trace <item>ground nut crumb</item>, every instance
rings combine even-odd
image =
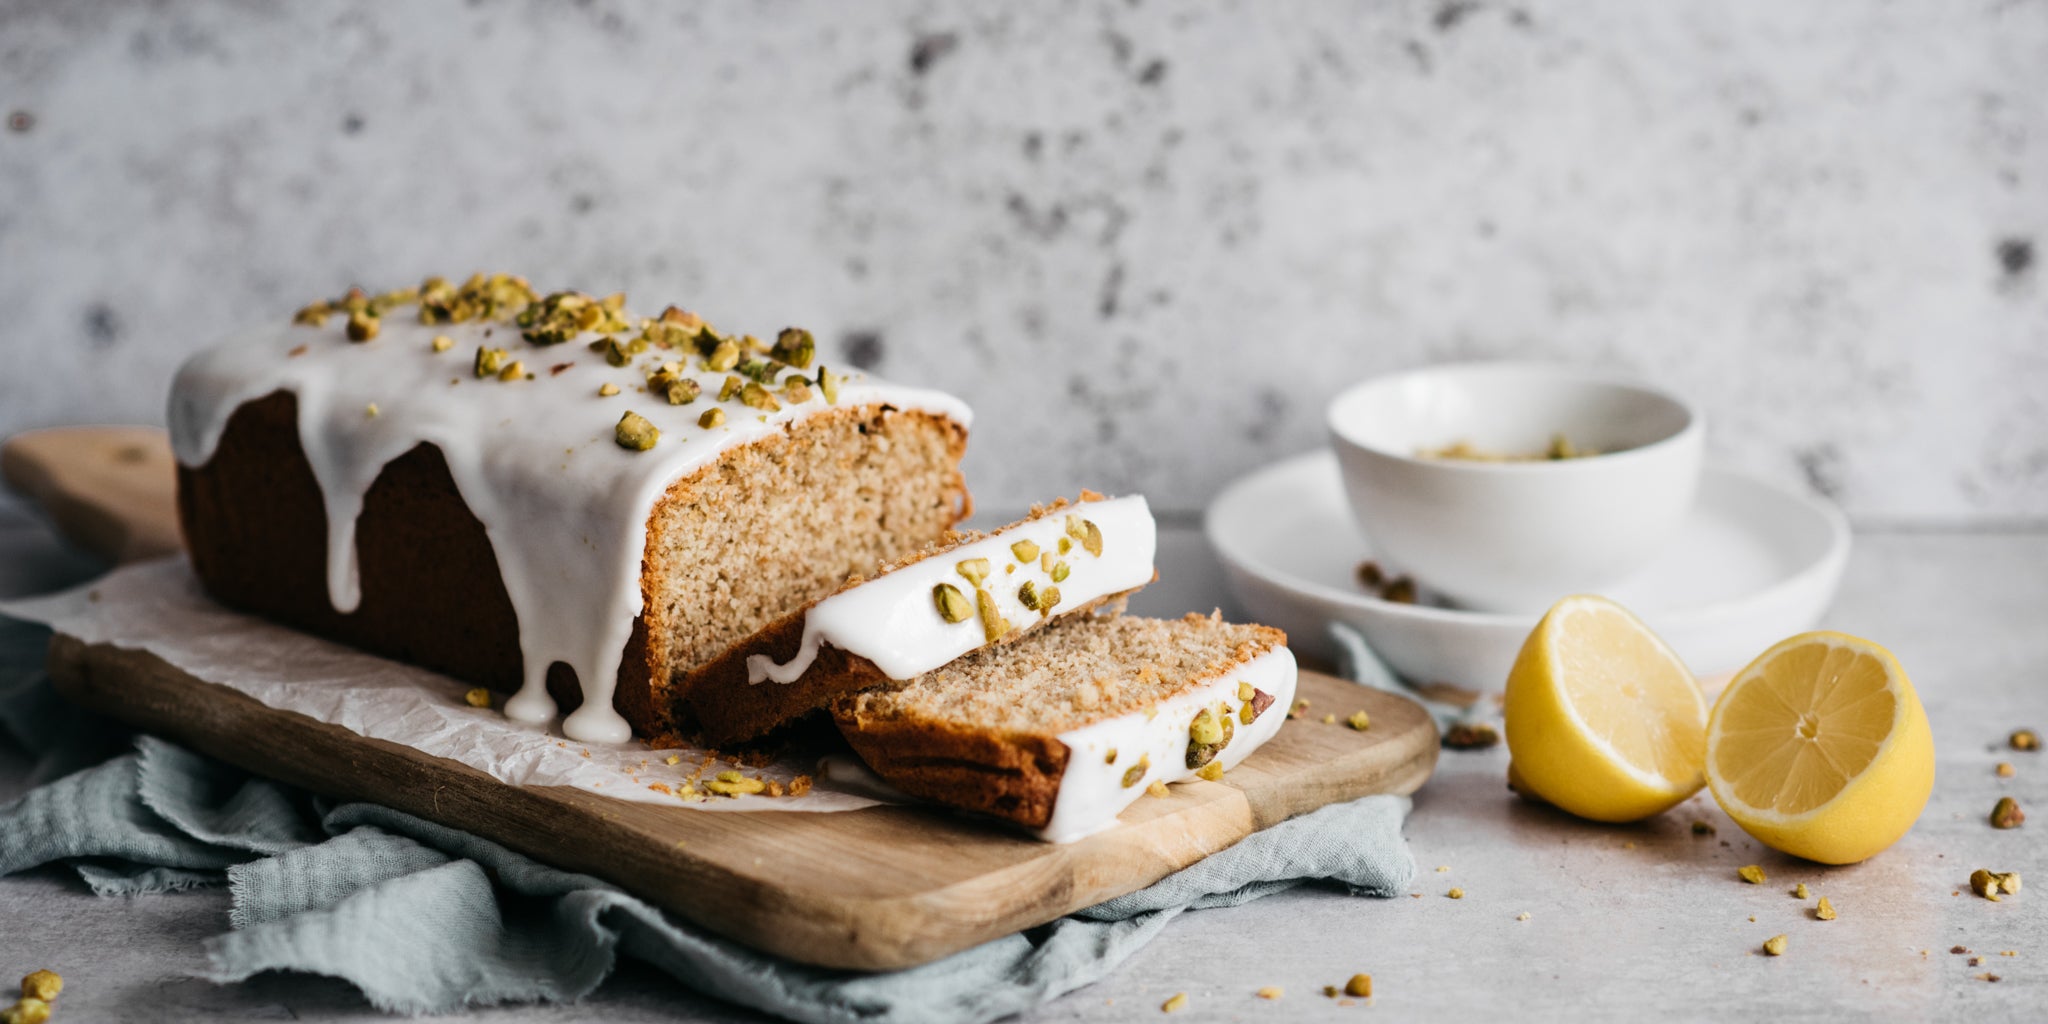
[[[1343,990],[1345,994],[1355,997],[1368,998],[1373,995],[1373,985],[1372,978],[1369,974],[1359,973],[1353,975],[1346,983]]]
[[[1738,875],[1742,881],[1750,884],[1759,885],[1764,883],[1768,878],[1759,865],[1744,865],[1738,869]]]

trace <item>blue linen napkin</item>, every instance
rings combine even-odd
[[[687,925],[598,879],[549,867],[486,840],[373,804],[334,802],[248,774],[151,736],[138,737],[129,751],[103,761],[121,728],[71,707],[54,695],[38,667],[47,631],[0,619],[0,726],[39,759],[35,789],[0,811],[0,875],[63,859],[99,894],[153,893],[226,882],[233,898],[228,932],[209,941],[210,978],[231,983],[268,970],[298,970],[346,979],[387,1012],[438,1012],[506,1002],[579,1000],[597,988],[622,953],[652,964],[699,992],[797,1021],[890,1024],[987,1021],[1023,1011],[1103,978],[1186,910],[1233,906],[1310,881],[1332,881],[1354,895],[1392,896],[1406,891],[1416,869],[1400,830],[1411,803],[1406,797],[1378,796],[1328,807],[1261,832],[1145,889],[908,971],[866,974],[795,965]]]

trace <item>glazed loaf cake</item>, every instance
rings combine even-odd
[[[627,316],[622,296],[538,295],[519,278],[478,276],[459,286],[434,278],[413,289],[312,304],[287,324],[199,353],[180,370],[169,402],[180,514],[196,574],[222,603],[514,695],[505,713],[521,721],[550,722],[560,703],[574,708],[563,730],[581,741],[616,741],[674,730],[683,695],[676,682],[740,640],[859,576],[943,540],[970,506],[959,468],[971,413],[954,397],[817,366],[809,333],[785,329],[772,344],[723,333],[676,307],[648,320]]]
[[[834,717],[845,739],[878,776],[907,793],[1020,825],[1051,841],[1064,842],[1102,830],[1151,786],[1194,778],[1216,779],[1277,733],[1295,696],[1297,670],[1283,633],[1270,627],[1224,623],[1219,616],[1190,615],[1180,620],[1086,616],[1063,619],[1014,644],[989,646],[915,679],[843,698],[834,704]]]
[[[941,546],[888,566],[871,578],[859,579],[779,620],[679,680],[678,690],[703,741],[719,746],[756,737],[843,696],[895,680],[909,680],[986,645],[1015,642],[1043,624],[1121,601],[1155,577],[1156,528],[1144,497],[1109,498],[1086,491],[1078,504],[1060,502],[1034,509],[1031,517],[991,532],[958,534]]]

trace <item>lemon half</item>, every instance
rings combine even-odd
[[[1929,800],[1934,778],[1934,750],[1928,721],[1909,678],[1890,652],[1873,642],[1840,633],[1814,632],[1791,637],[1768,649],[1733,679],[1713,709],[1707,736],[1706,776],[1714,796],[1726,813],[1751,835],[1775,849],[1823,863],[1842,864],[1864,860],[1894,843],[1910,829]]]
[[[1645,625],[1620,606],[1599,596],[1572,596],[1553,605],[1526,640],[1506,683],[1504,715],[1514,781],[1531,794],[1581,817],[1608,822],[1632,821],[1663,812],[1702,788],[1708,706],[1695,678],[1673,651]]]

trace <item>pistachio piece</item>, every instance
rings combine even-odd
[[[718,794],[735,798],[742,795],[749,795],[761,793],[768,788],[767,783],[759,778],[746,778],[737,770],[722,771],[713,779],[703,783],[704,788]]]
[[[1012,628],[1010,623],[1002,617],[993,597],[987,590],[978,587],[976,593],[977,603],[985,634],[985,640],[990,643],[997,641]]]
[[[1076,515],[1069,514],[1065,518],[1065,532],[1092,555],[1100,556],[1102,549],[1102,537],[1099,528],[1091,521],[1083,519]]]
[[[1224,769],[1220,760],[1212,760],[1195,771],[1196,776],[1207,781],[1218,781],[1224,776]]]
[[[1018,599],[1025,608],[1036,611],[1040,609],[1039,603],[1040,598],[1034,583],[1027,581],[1018,588]]]
[[[802,328],[790,327],[782,330],[770,352],[773,358],[799,369],[807,369],[814,356],[815,346],[812,334]]]
[[[1063,556],[1069,553],[1072,547],[1072,542],[1071,538],[1065,537],[1061,537],[1058,542],[1057,547],[1058,554]]]
[[[1192,720],[1189,733],[1191,741],[1197,744],[1214,744],[1222,739],[1222,729],[1211,710],[1204,707]]]
[[[431,350],[437,353],[448,351],[453,345],[453,339],[447,335],[437,335],[430,341]]]
[[[507,349],[486,347],[478,348],[474,363],[474,373],[477,378],[482,379],[496,376],[503,368],[509,355]]]
[[[956,564],[956,570],[962,577],[979,586],[988,576],[990,569],[990,564],[987,558],[964,559]]]
[[[1199,769],[1213,760],[1233,739],[1235,718],[1226,707],[1214,710],[1205,708],[1195,715],[1189,726],[1189,740],[1185,761],[1187,769]]]
[[[1050,575],[1053,570],[1055,559],[1051,551],[1045,551],[1040,556],[1038,562],[1041,571]]]
[[[1066,562],[1062,560],[1054,563],[1049,571],[1051,579],[1056,583],[1065,581],[1070,573],[1070,568]],[[1066,543],[1063,538],[1062,545]]]
[[[722,426],[726,420],[726,415],[723,408],[714,406],[703,413],[699,418],[698,423],[701,428],[710,429]]]
[[[1059,605],[1062,595],[1057,587],[1049,585],[1039,589],[1038,594],[1040,603],[1037,609],[1042,614],[1048,614]]]
[[[2022,825],[2025,820],[2025,815],[2015,799],[2006,795],[1997,801],[1989,817],[1990,824],[1996,829],[2010,829]]]
[[[345,332],[351,342],[365,342],[376,338],[380,330],[381,322],[379,318],[365,310],[360,310],[350,313]]]
[[[818,372],[818,387],[828,404],[836,405],[839,397],[840,387],[844,377],[821,366]]]
[[[1738,875],[1742,881],[1751,884],[1763,884],[1768,878],[1759,865],[1744,865],[1738,869]]]
[[[2009,744],[2012,749],[2023,751],[2034,751],[2039,749],[2040,743],[2038,735],[2033,729],[2021,728],[2012,732],[2009,737]]]
[[[1787,949],[1788,937],[1784,934],[1780,934],[1767,939],[1763,944],[1762,949],[1766,954],[1774,957],[1783,955]]]
[[[1372,977],[1368,974],[1358,973],[1348,980],[1344,987],[1344,992],[1348,995],[1359,998],[1370,998],[1373,993]]]
[[[614,396],[620,393],[620,389],[616,383],[606,382],[600,386],[597,393],[601,397],[609,397]]]
[[[1149,754],[1141,756],[1137,763],[1127,770],[1122,779],[1122,788],[1132,788],[1142,781],[1149,770]]]
[[[780,411],[781,404],[760,384],[751,382],[742,386],[739,393],[739,400],[745,405],[766,412]]]
[[[1803,900],[1810,898],[1810,891],[1808,887],[1805,883],[1798,883],[1793,890],[1792,894],[1795,898]]]
[[[965,597],[958,589],[950,584],[941,582],[934,587],[932,592],[935,605],[942,618],[949,623],[959,623],[965,621],[974,614],[974,610]]]
[[[470,706],[478,708],[489,708],[492,703],[492,695],[487,688],[477,687],[469,690],[465,693],[465,702]]]
[[[21,985],[22,997],[37,999],[46,1002],[54,1001],[61,992],[63,985],[63,978],[55,972],[45,969],[38,969],[23,977]]]
[[[333,310],[328,302],[321,300],[312,303],[298,310],[294,315],[293,324],[316,327],[320,327],[324,325],[326,318]]]
[[[729,401],[740,393],[745,383],[741,378],[734,376],[728,376],[722,384],[719,395],[719,401]]]
[[[1020,563],[1028,563],[1035,560],[1039,557],[1039,546],[1029,540],[1021,540],[1011,544],[1011,550]]]
[[[515,359],[501,369],[498,375],[499,381],[514,381],[526,377],[526,368],[522,360]]]
[[[1118,752],[1117,748],[1109,748],[1106,754],[1105,760],[1105,764],[1114,764],[1117,759]]]
[[[732,370],[739,362],[740,352],[738,344],[729,339],[722,339],[717,341],[710,354],[705,357],[707,369],[716,372],[724,372]]]
[[[782,386],[784,400],[794,405],[800,405],[811,400],[815,397],[806,379],[799,376],[793,376],[784,380]]]
[[[1972,891],[1981,897],[1994,902],[2000,901],[1999,893],[2002,888],[1997,875],[1985,869],[1980,868],[1972,872],[1969,881]]]
[[[1831,921],[1837,919],[1837,913],[1828,898],[1824,896],[1819,899],[1814,911],[1816,919],[1824,921]]]
[[[1255,690],[1253,686],[1247,682],[1240,680],[1237,685],[1236,690],[1237,699],[1241,701],[1250,701]]]
[[[1367,712],[1359,709],[1346,719],[1346,724],[1355,731],[1367,731],[1370,727],[1371,721]]]
[[[644,451],[653,448],[661,434],[651,421],[629,410],[620,419],[615,429],[615,439],[618,445],[629,450]]]

